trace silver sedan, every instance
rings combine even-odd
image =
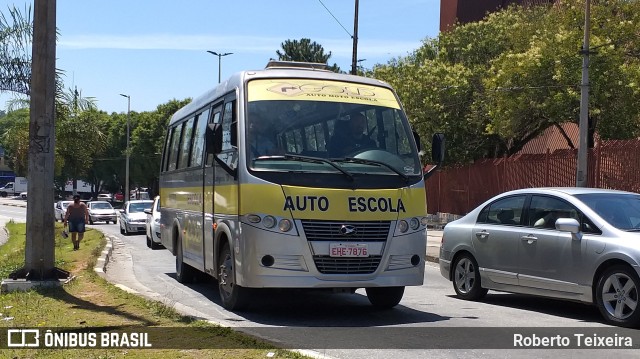
[[[458,297],[469,300],[480,300],[490,290],[537,295],[595,304],[608,322],[618,326],[635,327],[640,325],[639,291],[640,287],[640,194],[611,190],[587,188],[536,188],[507,192],[490,199],[462,218],[445,226],[439,260],[441,274],[450,280]]]

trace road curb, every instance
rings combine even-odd
[[[439,258],[440,257],[427,254],[426,257],[426,259],[428,262],[439,263]]]
[[[113,240],[111,236],[105,235],[107,242],[100,256],[97,260],[94,269],[94,271],[104,278],[106,267],[108,263],[112,253],[113,249]]]

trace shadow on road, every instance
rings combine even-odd
[[[251,291],[254,301],[248,310],[234,313],[250,321],[265,325],[295,327],[371,327],[436,322],[451,319],[435,314],[416,310],[402,305],[402,301],[398,306],[391,309],[379,309],[372,306],[363,291],[359,290],[355,294],[345,293],[335,293],[324,290],[279,289],[259,289]],[[221,302],[217,287],[217,282],[211,279],[207,281],[186,285],[191,289],[201,294],[221,307]],[[169,277],[175,279],[175,273],[164,273]]]
[[[482,301],[484,303],[499,306],[532,311],[565,318],[577,320],[587,323],[605,323],[597,308],[594,306],[581,303],[520,294],[500,293],[490,292]],[[454,295],[448,296],[462,302],[468,302],[458,298]]]

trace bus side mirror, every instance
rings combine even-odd
[[[417,132],[415,131],[413,131],[414,140],[415,140],[418,152],[420,152],[422,150],[421,141],[419,136]]]
[[[445,151],[445,137],[443,133],[437,133],[433,135],[432,144],[432,161],[436,163],[428,172],[424,173],[424,178],[425,180],[435,173],[435,171],[442,163],[444,159]]]
[[[441,164],[444,160],[445,154],[445,135],[442,133],[434,133],[432,141],[432,161],[437,164]]]
[[[207,126],[205,134],[206,142],[206,152],[209,154],[219,154],[222,150],[222,125],[212,123]]]

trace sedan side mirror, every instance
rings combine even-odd
[[[581,240],[582,236],[580,229],[580,224],[576,219],[572,218],[558,218],[555,223],[555,228],[560,231],[569,232],[571,233],[574,240]]]
[[[120,209],[119,212],[123,214],[125,213],[125,210],[124,209]]]
[[[151,215],[152,214],[152,210],[150,209],[144,209],[144,211],[143,209],[144,213]]]

